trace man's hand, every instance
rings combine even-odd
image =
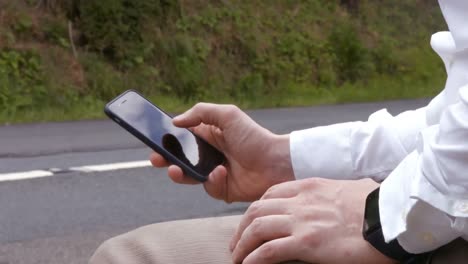
[[[215,168],[210,174],[208,179],[204,184],[205,189],[212,197],[230,202],[237,201],[251,201],[259,199],[268,188],[276,184],[294,179],[289,152],[289,136],[278,136],[260,126],[238,108],[232,105],[219,105],[203,103],[199,103],[183,114],[173,119],[175,126],[188,128],[224,153],[227,159],[227,164]],[[168,174],[173,181],[184,184],[195,184],[200,183],[182,173],[181,168],[169,164],[160,154],[154,153],[149,158],[155,167],[168,167]]]
[[[252,203],[243,217],[231,243],[234,263],[253,264],[265,264],[278,263],[290,260],[297,260],[312,263],[357,263],[361,264],[370,263],[386,264],[394,262],[376,250],[363,239],[362,232],[363,217],[366,197],[373,190],[377,188],[377,184],[369,180],[353,181],[337,181],[321,179],[309,179],[285,183],[274,186],[267,191],[259,201]]]

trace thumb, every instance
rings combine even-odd
[[[233,105],[222,105],[207,103],[199,103],[184,113],[174,118],[173,121],[174,125],[181,127],[193,127],[197,126],[202,123],[215,126],[221,129],[225,128],[226,124],[233,120],[242,113],[240,109]]]
[[[227,197],[228,192],[227,179],[227,171],[225,167],[221,165],[217,167],[216,167],[213,171],[209,176],[207,181],[204,184],[205,191],[211,196],[216,199],[221,200],[225,200],[223,201],[229,202],[229,197]]]

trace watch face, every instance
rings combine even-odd
[[[368,234],[381,227],[380,223],[379,208],[379,189],[378,189],[374,191],[367,197],[364,217],[363,233]]]

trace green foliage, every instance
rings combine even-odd
[[[372,71],[371,66],[372,68],[369,51],[364,45],[358,35],[357,31],[353,26],[346,24],[338,24],[332,31],[328,38],[328,43],[331,53],[333,56],[333,64],[339,80],[343,82],[349,81],[354,82],[368,77]]]
[[[214,1],[203,2],[155,1],[104,0],[100,1],[80,1],[78,25],[86,41],[86,48],[98,51],[113,62],[118,71],[124,72],[136,67],[145,69],[157,64],[157,83],[153,86],[162,93],[175,95],[186,101],[201,100],[211,94],[221,94],[242,100],[249,98],[283,93],[284,86],[299,87],[303,82],[319,87],[334,87],[367,79],[375,75],[390,75],[402,73],[401,61],[393,52],[397,48],[394,36],[372,39],[370,44],[366,38],[368,33],[359,22],[348,16],[335,16],[343,11],[336,2],[321,5],[316,2],[278,2],[271,5],[261,2],[242,1],[229,3]],[[109,94],[106,87],[100,89],[104,91],[97,94],[100,98]],[[363,8],[377,8],[376,4],[365,2]],[[329,23],[325,28],[314,28],[314,24]],[[115,75],[109,66],[108,75]],[[86,70],[93,80],[94,73]],[[367,21],[374,17],[365,17]]]
[[[98,1],[76,0],[46,0],[40,8],[28,0],[11,1],[0,11],[4,24],[0,26],[1,95],[0,106],[6,107],[0,114],[0,120],[9,120],[21,116],[26,120],[51,119],[54,112],[73,118],[98,116],[104,103],[128,88],[138,89],[170,110],[180,110],[197,101],[206,100],[238,104],[244,107],[269,107],[417,97],[433,95],[443,84],[444,70],[439,58],[430,50],[429,39],[431,33],[444,29],[443,19],[436,4],[418,0],[408,0],[404,2],[360,0],[357,6],[340,5],[340,1],[317,0],[313,1],[251,0],[226,1],[216,0],[104,0]],[[78,59],[71,53],[70,32],[78,53]],[[68,32],[67,21],[73,22],[73,31]],[[11,65],[22,65],[16,69]],[[36,104],[40,100],[47,103]]]
[[[83,36],[86,40],[86,45],[89,49],[98,51],[111,60],[115,62],[120,66],[127,68],[143,63],[146,58],[152,52],[153,44],[144,42],[144,34],[143,30],[147,20],[152,20],[163,25],[178,9],[178,1],[164,0],[102,0],[100,1],[80,1],[78,6],[79,10],[79,23]]]
[[[30,32],[33,26],[31,18],[28,14],[24,14],[24,13],[18,15],[16,23],[13,24],[12,27],[15,32],[19,34],[25,34]]]
[[[381,74],[386,74],[390,75],[398,73],[403,72],[403,68],[404,62],[402,59],[398,58],[395,51],[397,47],[392,39],[386,38],[382,40],[376,46],[371,52],[372,59],[374,63],[376,73]]]
[[[69,44],[67,33],[68,35],[68,30],[66,26],[65,21],[61,20],[57,20],[45,19],[43,23],[44,24],[43,28],[44,36],[45,34],[45,39],[50,42],[63,48],[69,48],[70,46],[70,42]]]
[[[81,59],[85,73],[87,71],[87,93],[92,94],[96,97],[100,99],[107,98],[112,98],[116,94],[117,94],[125,89],[123,79],[117,72],[113,70],[112,66],[106,63],[98,57],[92,54],[90,54]]]
[[[1,49],[2,45],[8,46],[12,46],[16,42],[16,38],[14,34],[8,30],[0,30],[0,39],[2,39],[3,43],[0,43],[0,47]]]
[[[163,58],[166,62],[162,70],[161,74],[168,86],[169,92],[186,100],[200,98],[200,93],[203,93],[202,84],[203,86],[203,75],[205,66],[204,62],[209,51],[209,47],[202,39],[192,38],[188,38],[182,35],[175,36],[169,41],[160,43],[158,50],[167,56]]]
[[[244,101],[249,101],[249,98],[257,98],[261,95],[264,88],[264,82],[263,75],[253,72],[255,73],[250,73],[243,76],[240,79],[232,94],[235,98]]]
[[[44,74],[42,70],[40,57],[33,51],[0,50],[0,108],[7,113],[13,115],[19,110],[32,107],[37,104],[46,95],[46,89],[44,81]]]

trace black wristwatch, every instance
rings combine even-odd
[[[396,239],[386,244],[381,227],[379,209],[379,188],[378,188],[369,194],[366,200],[363,228],[363,238],[381,253],[390,258],[406,264],[415,263],[426,263],[427,254],[412,254],[404,250],[400,245]]]

